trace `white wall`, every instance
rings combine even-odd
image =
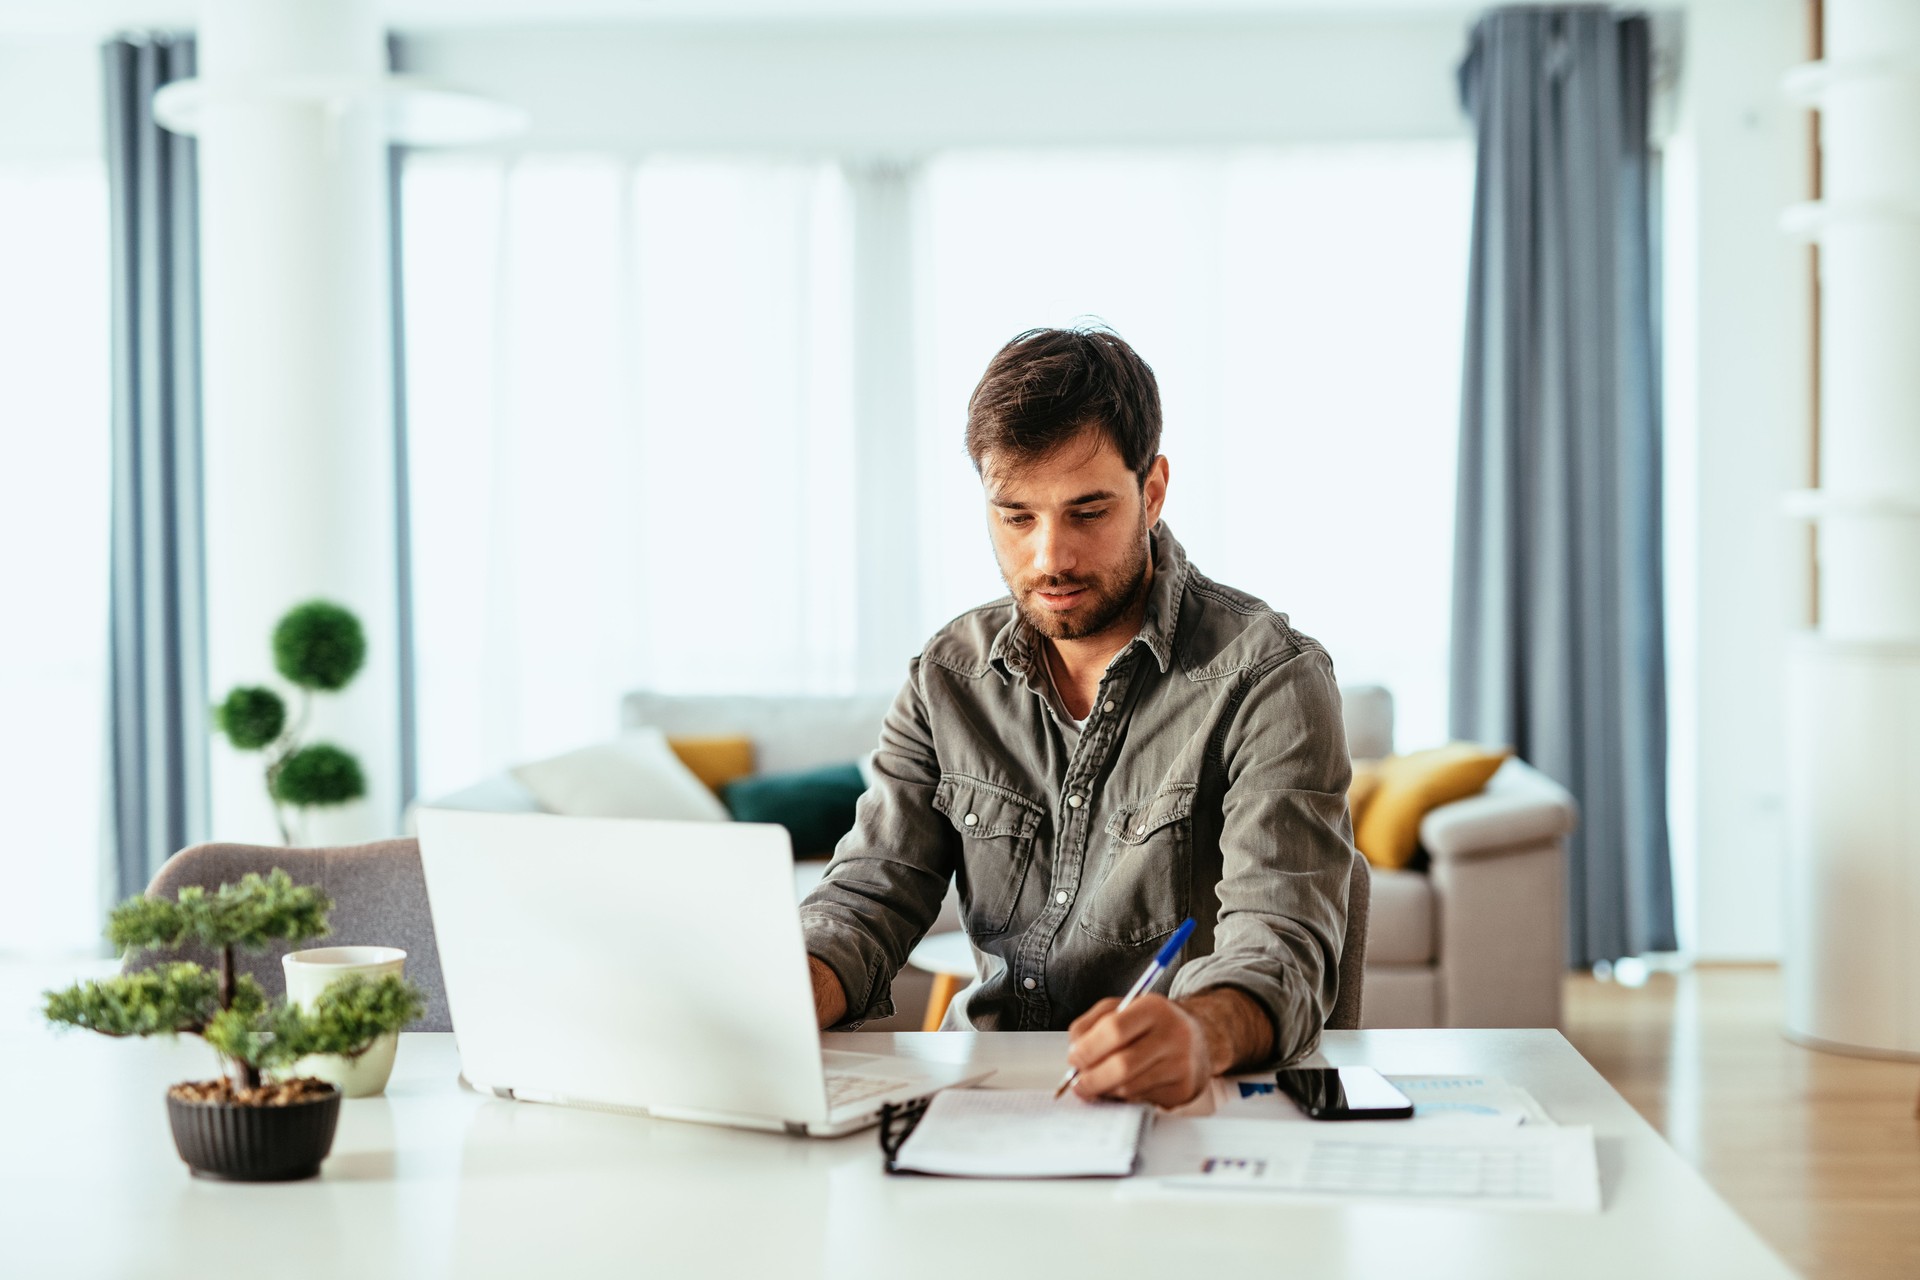
[[[1809,27],[1805,0],[1696,0],[1688,6],[1680,118],[1669,151],[1668,294],[1669,530],[1673,830],[1681,947],[1709,960],[1775,959],[1781,951],[1781,895],[1785,872],[1785,640],[1806,609],[1807,567],[1802,544],[1781,511],[1784,491],[1805,483],[1811,411],[1810,280],[1806,250],[1779,232],[1779,212],[1809,190],[1808,119],[1779,92],[1782,73],[1807,57]]]

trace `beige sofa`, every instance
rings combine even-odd
[[[1482,794],[1435,809],[1421,823],[1421,855],[1409,871],[1374,871],[1363,1019],[1367,1027],[1556,1026],[1563,972],[1564,839],[1576,820],[1575,805],[1566,790],[1520,760],[1509,760]],[[892,695],[834,697],[678,696],[636,692],[622,700],[623,727],[656,727],[670,736],[746,735],[754,739],[757,771],[772,774],[861,759],[873,748]],[[1392,698],[1379,686],[1349,686],[1342,689],[1349,748],[1356,759],[1385,756],[1394,748]],[[491,809],[537,808],[530,795],[504,775],[435,802],[442,805]],[[929,976],[908,968],[895,983],[896,1015],[873,1029],[918,1029],[930,986]],[[825,863],[796,864],[796,892],[803,894],[818,878]],[[935,931],[959,928],[956,902],[951,892]]]

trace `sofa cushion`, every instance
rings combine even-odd
[[[743,735],[671,737],[667,739],[668,747],[702,783],[717,794],[728,784],[755,772],[755,759],[752,739]]]
[[[1355,827],[1355,844],[1374,866],[1385,869],[1404,869],[1417,851],[1421,821],[1430,810],[1480,792],[1511,751],[1506,748],[1489,748],[1470,743],[1454,743],[1444,747],[1383,759],[1378,766],[1379,783]]]
[[[708,821],[725,821],[728,811],[669,749],[664,736],[657,730],[630,731],[613,740],[512,769],[511,774],[548,812],[570,816]]]
[[[1350,757],[1357,759],[1375,759],[1392,754],[1394,733],[1393,701],[1390,692],[1381,685],[1343,684],[1339,687],[1342,703],[1344,728]]]
[[[843,836],[853,829],[858,800],[866,785],[856,765],[850,763],[800,772],[742,778],[725,785],[720,794],[732,816],[738,821],[776,823],[788,829],[796,857],[807,858],[830,855]]]
[[[1422,873],[1372,868],[1367,957],[1370,972],[1373,965],[1406,965],[1429,964],[1434,961],[1434,897],[1428,877]]]

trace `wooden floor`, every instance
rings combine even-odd
[[[1773,967],[1712,967],[1681,974],[1654,974],[1638,989],[1579,975],[1568,979],[1565,1031],[1572,1043],[1672,1144],[1790,1265],[1808,1277],[1913,1280],[1920,1277],[1920,1121],[1915,1114],[1920,1064],[1861,1059],[1803,1049],[1781,1036],[1782,979]]]

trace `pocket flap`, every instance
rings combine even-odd
[[[1008,836],[1030,837],[1037,828],[1043,811],[1039,805],[1007,789],[963,775],[945,775],[939,782],[933,800],[934,809],[946,814],[961,834],[977,838],[992,838]]]
[[[1128,845],[1137,845],[1151,838],[1155,832],[1172,823],[1188,818],[1192,811],[1196,789],[1195,784],[1174,784],[1163,788],[1147,801],[1117,811],[1108,823],[1108,833]]]

